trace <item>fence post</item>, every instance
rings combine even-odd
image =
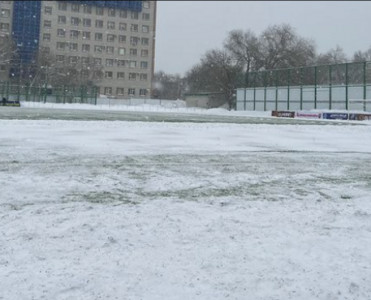
[[[94,92],[95,105],[97,105],[97,98],[98,92],[98,88],[94,86],[93,88]]]
[[[275,93],[275,109],[277,112],[278,108],[278,73],[276,69],[275,74],[275,88],[276,86]]]
[[[314,69],[314,108],[317,109],[317,66],[315,66]]]
[[[301,68],[300,71],[300,110],[304,109],[303,108],[303,68]]]
[[[363,97],[364,101],[363,106],[363,110],[366,111],[366,100],[367,94],[366,96],[367,90],[367,88],[366,83],[367,85],[366,76],[366,60],[363,64]]]
[[[290,79],[291,72],[290,74],[290,69],[288,69],[287,78],[287,110],[291,109],[290,108],[290,80],[291,78]]]
[[[332,65],[330,65],[329,68],[329,108],[331,111],[332,107]]]
[[[253,109],[255,112],[256,108],[256,72],[254,75],[254,84],[253,99]]]
[[[346,109],[347,111],[349,107],[348,90],[348,63],[346,63],[345,66],[345,85],[346,97],[345,101]]]
[[[244,89],[244,111],[246,111],[246,86]],[[237,95],[237,92],[236,93]]]

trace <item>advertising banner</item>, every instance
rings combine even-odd
[[[295,112],[293,111],[272,111],[272,116],[276,117],[280,117],[293,118],[295,117]]]
[[[296,117],[299,118],[303,118],[320,119],[321,117],[321,113],[309,112],[303,111],[300,111],[296,112]]]
[[[349,114],[347,113],[323,113],[323,115],[322,113],[323,119],[327,119],[342,120],[348,120]]]
[[[366,120],[371,120],[371,114],[360,114],[356,113],[358,114],[350,114],[349,116],[349,120],[357,120],[361,121]]]

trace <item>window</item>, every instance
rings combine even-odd
[[[59,1],[58,4],[58,9],[64,11],[68,10],[67,9],[67,4],[68,3],[64,2]]]
[[[50,33],[44,33],[43,36],[43,41],[50,41],[51,37]]]
[[[142,51],[141,49],[141,57],[148,57],[148,53],[149,53],[147,49],[143,49]]]
[[[129,80],[134,80],[132,81],[136,80],[136,73],[129,73]]]
[[[96,45],[95,47],[94,45],[94,52],[102,53],[104,51],[105,47],[104,46],[100,46]]]
[[[76,17],[71,17],[71,25],[73,25],[78,26],[80,22],[80,19]]]
[[[137,56],[137,49],[135,49],[131,48],[130,51],[130,55],[133,56]]]
[[[149,26],[147,25],[142,25],[142,32],[144,33],[148,33],[149,31]]]
[[[69,59],[69,63],[72,64],[76,64],[78,61],[78,57],[76,56],[70,56]]]
[[[108,16],[115,17],[115,9],[108,9]]]
[[[91,19],[83,19],[83,26],[86,27],[91,27]]]
[[[127,18],[127,11],[125,10],[120,10],[120,14],[119,12],[121,18]]]
[[[90,32],[83,31],[82,39],[83,38],[85,40],[90,40],[90,36],[91,36]]]
[[[96,7],[96,15],[103,15],[104,11],[103,7]]]
[[[125,73],[123,72],[118,72],[117,75],[117,79],[124,79],[125,77]]]
[[[150,8],[150,4],[149,1],[144,1],[142,2],[143,8],[149,9]]]
[[[124,95],[124,88],[117,88],[116,90],[116,94],[119,95]]]
[[[89,71],[87,70],[81,70],[81,76],[86,79],[89,77]]]
[[[95,27],[98,28],[103,28],[103,20],[96,20],[95,23]]]
[[[79,12],[79,8],[80,8],[79,4],[71,4],[71,11],[75,12]]]
[[[85,52],[90,52],[90,45],[88,44],[83,44],[82,47],[82,51]]]
[[[45,53],[50,53],[50,47],[42,47],[42,51]]]
[[[101,33],[95,33],[95,40],[98,41],[102,41],[103,39],[103,34]]]
[[[113,59],[106,59],[106,66],[108,67],[112,67],[113,65]]]
[[[119,35],[119,42],[121,43],[125,43],[126,41],[126,36],[124,35]]]
[[[57,29],[57,36],[60,37],[65,37],[65,29]]]
[[[128,91],[128,95],[133,96],[135,95],[135,89],[133,88],[129,88]]]
[[[89,64],[89,57],[81,57],[81,60],[82,64],[86,65]]]
[[[111,71],[106,71],[105,74],[105,78],[112,79],[113,77],[113,72]]]
[[[142,73],[140,75],[140,80],[143,81],[147,81],[148,76],[146,75],[148,74]]]
[[[107,95],[112,95],[112,88],[110,87],[105,87],[104,90],[104,94]]]
[[[107,29],[115,29],[115,22],[111,21],[108,21],[107,24]]]
[[[52,7],[48,6],[45,6],[44,9],[44,14],[50,14],[51,16],[52,12]]]
[[[147,69],[148,67],[148,62],[144,61],[143,60],[140,64],[140,68],[143,69]]]
[[[147,94],[147,89],[140,89],[139,94],[141,96],[146,96]]]
[[[125,23],[121,23],[120,21],[119,26],[119,30],[126,31],[127,27],[127,24]]]
[[[66,24],[66,16],[58,16],[58,24]]]
[[[65,43],[63,42],[57,42],[57,50],[65,50]]]
[[[148,13],[142,13],[142,20],[149,20],[150,18],[150,14]]]
[[[100,58],[94,58],[94,64],[98,66],[102,65],[102,59]]]
[[[106,53],[109,54],[113,54],[114,52],[114,47],[110,46],[107,46],[106,49]]]
[[[121,55],[125,55],[125,51],[126,53],[125,48],[119,48],[118,50],[118,54]]]
[[[131,19],[133,19],[137,20],[139,15],[138,12],[136,12],[132,11],[131,14]]]
[[[1,13],[0,17],[2,17],[6,18],[10,16],[10,10],[8,9],[1,9]]]
[[[136,68],[137,64],[137,62],[135,61],[130,61],[130,63],[129,67],[132,68]]]
[[[56,59],[58,63],[63,63],[65,59],[64,55],[56,55]]]
[[[70,38],[73,39],[77,39],[79,35],[79,31],[77,30],[70,30]]]
[[[125,67],[126,65],[126,61],[124,60],[118,60],[118,67]]]
[[[108,34],[107,37],[107,42],[114,42],[116,38],[116,35],[110,34]]]
[[[83,12],[86,14],[91,14],[92,12],[92,6],[90,5],[84,5],[83,8]]]
[[[44,27],[47,28],[51,28],[51,21],[49,20],[44,20]]]
[[[78,51],[78,44],[76,43],[70,43],[70,51]]]
[[[0,30],[5,31],[9,31],[10,26],[9,23],[0,23]]]
[[[138,44],[139,38],[137,37],[130,37],[130,43],[132,46],[136,46]]]
[[[138,32],[138,24],[131,24],[130,30],[132,31],[130,32]]]
[[[149,39],[147,38],[142,38],[141,40],[141,44],[147,46],[149,45]]]

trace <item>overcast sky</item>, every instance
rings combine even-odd
[[[366,51],[371,45],[371,2],[365,1],[260,1],[157,1],[157,9],[156,56],[155,71],[163,70],[167,73],[182,75],[198,62],[203,54],[208,50],[221,47],[229,31],[236,29],[250,29],[258,35],[270,25],[287,23],[294,27],[298,35],[315,41],[317,48],[317,53],[323,53],[338,45],[343,48],[350,59],[357,50]]]

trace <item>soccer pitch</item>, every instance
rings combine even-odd
[[[211,118],[206,121],[173,120],[170,113],[166,120],[159,122],[147,113],[133,113],[137,121],[83,119],[96,114],[88,111],[60,112],[74,117],[57,118],[54,110],[43,110],[23,110],[14,118],[9,108],[0,111],[0,171],[1,193],[0,233],[2,242],[0,246],[0,299],[286,299],[367,299],[371,297],[371,201],[371,132],[369,123],[363,126],[337,125],[328,121],[326,126],[293,123],[274,125],[274,120],[234,124],[230,118],[224,123],[222,117],[194,115],[194,119]],[[146,115],[152,122],[142,122]]]

